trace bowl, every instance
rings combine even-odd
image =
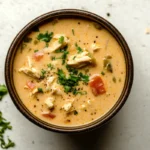
[[[51,11],[36,18],[27,24],[16,36],[11,44],[9,49],[7,55],[5,63],[5,76],[6,84],[12,100],[19,111],[28,119],[35,124],[43,128],[48,130],[53,131],[64,133],[78,133],[86,131],[89,131],[97,128],[100,127],[110,120],[122,107],[126,101],[130,92],[132,86],[133,80],[133,62],[131,53],[129,48],[125,40],[121,34],[113,25],[103,18],[93,13],[86,11],[74,9],[63,9],[61,10]],[[48,123],[45,122],[35,116],[28,110],[19,97],[15,88],[13,78],[13,64],[16,52],[19,45],[24,37],[29,33],[32,28],[40,24],[53,19],[58,18],[63,18],[61,17],[65,18],[69,17],[70,18],[74,18],[76,17],[90,20],[95,22],[102,26],[111,33],[120,45],[122,49],[125,58],[126,66],[126,77],[124,87],[120,96],[118,100],[114,106],[103,116],[100,118],[89,123],[84,125],[67,127],[55,125]]]

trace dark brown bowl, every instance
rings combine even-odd
[[[95,128],[100,127],[110,120],[122,107],[127,99],[128,96],[130,92],[133,80],[133,62],[130,50],[125,40],[119,31],[110,23],[103,18],[93,13],[81,10],[71,9],[64,9],[62,10],[52,11],[38,17],[26,25],[17,35],[14,39],[8,51],[5,64],[5,78],[8,89],[8,90],[13,101],[19,111],[28,119],[37,125],[45,129],[58,132],[67,133],[78,133],[84,131],[88,131]],[[60,18],[63,17],[70,17],[68,18],[78,17],[92,21],[96,22],[102,26],[110,32],[118,42],[120,45],[124,54],[126,65],[126,75],[125,84],[121,95],[117,102],[113,107],[113,108],[108,111],[104,116],[90,123],[83,125],[71,127],[67,127],[50,124],[43,121],[32,114],[26,107],[22,102],[18,95],[14,85],[13,76],[13,64],[16,52],[19,45],[25,36],[25,35],[29,33],[32,28],[46,21],[51,20],[55,18]]]

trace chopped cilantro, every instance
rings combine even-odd
[[[73,60],[75,60],[76,56],[75,57],[74,55]]]
[[[67,92],[71,92],[75,95],[80,94],[82,95],[86,93],[83,93],[80,91],[76,89],[76,85],[77,86],[79,85],[79,81],[83,81],[84,83],[88,83],[89,79],[89,76],[85,75],[84,75],[81,73],[78,74],[78,70],[77,72],[74,70],[69,70],[70,69],[71,69],[73,68],[69,68],[67,65],[67,71],[68,69],[69,71],[69,73],[70,73],[68,77],[67,78],[63,70],[62,69],[58,69],[57,73],[58,77],[58,83],[62,85],[63,85],[64,89],[64,92],[69,93]]]
[[[104,76],[105,74],[106,73],[102,71],[101,74],[102,75]]]
[[[42,88],[38,88],[38,92],[41,93],[43,93],[43,89]]]
[[[87,75],[82,75],[84,74],[80,72],[79,75],[79,76],[81,80],[82,81],[86,83],[90,82],[89,81],[89,76]]]
[[[119,78],[119,82],[121,82],[121,78]]]
[[[61,45],[64,41],[64,36],[61,36],[58,41]]]
[[[9,124],[11,123],[9,122],[4,118],[3,117],[1,110],[0,113],[0,145],[2,149],[7,149],[11,147],[14,147],[15,145],[14,141],[13,143],[8,137],[8,142],[5,141],[4,136],[6,130],[11,130],[12,128],[13,127]],[[1,101],[3,97],[6,93],[7,95],[7,89],[5,85],[0,85],[0,99]]]
[[[66,86],[68,85],[64,86],[64,92],[66,93],[71,92],[71,88],[72,90],[71,86]]]
[[[34,53],[38,52],[40,50],[34,50]]]
[[[56,58],[57,57],[53,56],[52,55],[51,60],[56,60]]]
[[[47,67],[51,69],[50,70],[54,69],[54,66],[51,64],[47,64]]]
[[[39,36],[38,34],[37,39],[43,41],[47,43],[51,41],[49,40],[51,40],[53,36],[53,32],[48,33],[48,31],[45,33],[39,33]]]
[[[55,53],[63,53],[62,56],[59,59],[62,59],[62,65],[64,65],[66,61],[67,58],[67,56],[70,53],[67,51],[67,47],[64,48],[62,49],[59,49],[55,51]],[[57,59],[58,59],[58,58]]]
[[[81,47],[79,47],[77,43],[75,45],[78,52],[78,53],[82,53],[83,51]]]
[[[23,41],[23,42],[28,43],[30,43],[32,40],[33,39],[29,37],[25,37]]]
[[[112,73],[113,71],[112,65],[110,61],[111,60],[105,59],[104,60],[104,67],[107,71]]]
[[[72,29],[72,34],[75,35],[74,29]]]
[[[74,110],[74,115],[78,115],[78,111],[76,110]]]
[[[38,40],[34,40],[33,44],[34,43],[35,46],[39,41]]]
[[[0,85],[0,101],[1,101],[4,95],[7,94],[7,87],[4,85]]]
[[[115,84],[116,82],[116,78],[114,76],[112,79]]]
[[[43,69],[41,71],[41,77],[40,75],[41,79],[45,78],[46,71]]]

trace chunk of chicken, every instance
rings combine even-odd
[[[54,107],[54,103],[55,99],[52,97],[48,97],[45,101],[45,103],[49,109],[52,109]]]
[[[52,77],[48,77],[46,83],[46,90],[49,91],[53,82],[54,82],[55,78],[53,75]]]
[[[39,79],[40,78],[40,74],[38,70],[32,67],[32,63],[30,58],[28,56],[27,58],[27,66],[23,67],[22,66],[19,70],[19,72],[22,72],[31,77]]]
[[[30,96],[33,96],[38,93],[38,88],[35,88],[30,94]]]
[[[51,47],[45,48],[44,47],[44,52],[49,53],[53,52],[61,48],[63,48],[69,43],[69,39],[65,36],[67,35],[61,34],[56,34],[54,37],[55,40]],[[62,36],[63,38],[62,44],[60,41],[59,43],[59,40]]]
[[[38,69],[26,67],[23,67],[19,69],[19,72],[22,72],[31,77],[39,79],[40,77],[40,73],[36,70]]]
[[[96,43],[92,43],[91,46],[91,51],[92,53],[97,51],[101,49],[101,46],[100,45]]]
[[[80,68],[90,64],[95,64],[95,60],[92,56],[88,51],[86,51],[82,52],[82,53],[70,56],[67,62],[67,65],[71,66],[75,68]]]
[[[69,112],[71,109],[73,105],[74,99],[72,100],[68,101],[61,107],[67,112]]]
[[[51,94],[56,95],[62,95],[63,93],[61,89],[61,86],[59,84],[55,83],[53,83],[52,87],[51,85],[51,90],[52,90]]]

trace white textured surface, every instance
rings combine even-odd
[[[9,133],[10,137],[16,142],[15,150],[88,150],[150,150],[150,75],[150,35],[146,35],[144,31],[148,27],[150,27],[150,0],[73,0],[0,0],[0,83],[4,83],[4,63],[6,54],[11,42],[19,30],[30,21],[40,15],[49,11],[64,8],[76,8],[88,10],[98,14],[107,19],[117,27],[126,39],[131,49],[134,61],[135,69],[135,76],[132,90],[127,102],[121,111],[115,117],[111,122],[102,128],[93,132],[80,135],[65,135],[46,131],[36,126],[27,120],[16,108],[8,95],[3,100],[0,104],[0,109],[8,120],[11,120],[13,127],[13,131]],[[106,12],[111,12],[111,17],[107,18]]]

